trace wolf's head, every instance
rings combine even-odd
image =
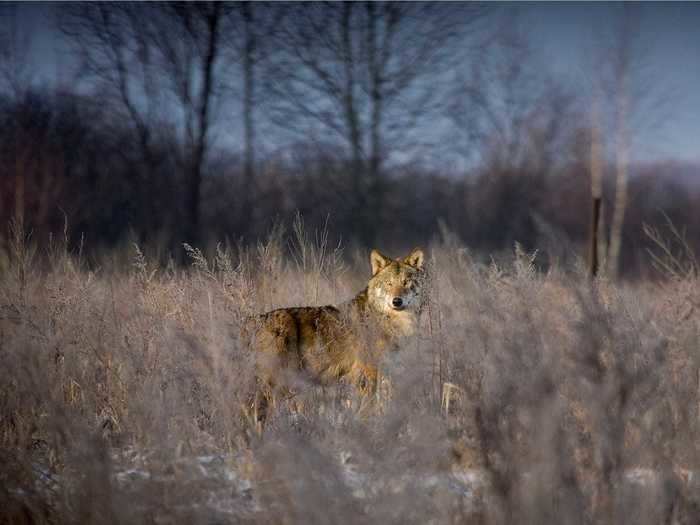
[[[423,301],[424,273],[424,252],[417,247],[407,256],[401,259],[392,259],[375,250],[371,252],[370,259],[372,271],[372,276],[368,285],[368,300],[374,309],[391,316],[402,317],[406,314],[419,314]]]

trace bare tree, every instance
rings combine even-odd
[[[360,234],[366,243],[372,241],[372,223],[376,222],[384,191],[383,163],[390,151],[406,145],[421,121],[430,115],[437,98],[438,86],[456,52],[458,37],[483,10],[480,6],[463,4],[458,6],[422,3],[343,3],[297,4],[277,37],[281,51],[270,64],[276,74],[270,76],[268,86],[274,103],[271,109],[273,120],[282,127],[307,135],[321,131],[325,137],[339,138],[348,148],[353,181],[352,196]]]
[[[491,167],[523,166],[534,161],[534,168],[542,169],[555,157],[567,129],[567,118],[574,106],[572,94],[551,75],[544,64],[538,62],[517,13],[509,12],[494,18],[495,22],[482,40],[474,44],[475,53],[464,61],[456,71],[445,113],[452,124],[448,132],[453,138],[450,145],[467,163],[482,163]]]
[[[200,206],[202,181],[204,165],[212,139],[211,130],[213,126],[213,109],[220,87],[220,74],[223,70],[224,47],[221,43],[228,6],[220,2],[166,3],[156,14],[152,36],[160,60],[161,72],[168,88],[179,105],[183,115],[184,141],[185,145],[184,168],[185,215],[183,237],[187,242],[196,243],[200,240]]]
[[[468,177],[463,189],[468,224],[473,225],[472,241],[489,243],[495,249],[512,247],[514,241],[530,246],[540,229],[540,213],[546,206],[549,176],[564,166],[575,132],[575,98],[567,87],[554,79],[543,64],[539,63],[517,15],[509,12],[495,19],[482,41],[474,43],[476,52],[461,64],[452,80],[444,115],[451,125],[447,127],[445,140],[450,153],[477,175]],[[484,201],[484,196],[488,196],[489,206]]]
[[[81,77],[89,82],[98,94],[117,109],[117,119],[129,122],[134,132],[139,154],[133,157],[131,163],[134,176],[143,187],[138,205],[139,215],[134,218],[140,242],[147,241],[147,232],[158,222],[157,199],[154,181],[159,161],[155,145],[157,131],[167,120],[163,111],[162,84],[154,44],[151,37],[152,28],[144,21],[151,18],[151,7],[126,3],[76,3],[65,7],[59,17],[59,27],[73,45],[80,61]]]
[[[612,86],[614,90],[615,114],[616,118],[615,127],[616,142],[615,165],[616,178],[614,206],[610,232],[609,265],[609,271],[612,276],[617,277],[620,267],[620,256],[622,241],[622,233],[627,202],[627,196],[629,152],[629,143],[628,118],[630,93],[628,84],[634,67],[633,43],[639,32],[639,13],[631,11],[629,7],[625,6],[619,25],[616,29],[615,40],[615,45],[610,55],[612,78]]]
[[[30,43],[30,34],[21,35],[17,30],[17,4],[5,4],[0,7],[0,69],[0,84],[13,100],[18,101],[31,84],[31,73],[28,69],[26,59]],[[13,180],[14,222],[19,231],[23,230],[24,225],[25,205],[26,172],[25,165],[31,155],[31,149],[27,147],[19,130],[11,138],[14,164],[11,168],[14,176]],[[19,128],[19,123],[13,114],[10,124],[15,129]]]
[[[662,106],[664,100],[650,76],[649,55],[651,44],[648,36],[642,34],[643,11],[641,7],[633,4],[624,4],[611,20],[611,25],[600,29],[596,34],[596,51],[593,55],[595,72],[592,76],[595,82],[594,91],[604,114],[610,115],[610,121],[601,126],[603,131],[607,130],[608,138],[605,142],[614,146],[615,191],[610,230],[607,270],[613,278],[619,276],[623,237],[623,230],[628,202],[628,176],[630,153],[634,146],[635,137],[642,131],[651,127],[660,127],[666,113]]]
[[[241,204],[239,216],[244,220],[250,220],[257,189],[256,172],[257,122],[259,118],[257,114],[263,101],[262,90],[258,88],[259,77],[263,72],[264,64],[274,50],[274,37],[287,11],[287,6],[266,2],[236,2],[228,12],[230,30],[224,35],[225,43],[232,52],[232,62],[236,62],[240,69],[241,75],[242,94],[240,98],[243,124],[243,161],[245,194],[241,196]]]
[[[204,165],[211,140],[213,105],[218,94],[223,48],[221,41],[227,6],[219,2],[200,2],[196,3],[142,4],[77,4],[71,7],[62,22],[63,31],[76,43],[88,72],[103,86],[115,94],[134,125],[145,160],[146,177],[154,162],[151,142],[155,131],[165,123],[181,131],[185,152],[180,158],[183,171],[183,216],[184,231],[180,232],[188,242],[196,243],[199,239],[201,185]]]

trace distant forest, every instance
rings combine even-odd
[[[134,242],[162,259],[182,259],[182,242],[209,249],[217,242],[252,243],[301,214],[308,232],[328,227],[332,241],[351,247],[377,246],[396,252],[439,236],[456,235],[481,257],[513,250],[516,242],[529,252],[538,249],[544,262],[585,256],[590,227],[592,178],[598,177],[602,192],[603,241],[610,240],[623,276],[649,276],[649,239],[642,227],[670,222],[684,231],[691,247],[700,247],[700,167],[673,161],[640,164],[628,153],[651,108],[658,108],[660,86],[642,76],[645,57],[634,23],[637,13],[628,5],[592,49],[590,86],[580,90],[559,81],[532,53],[523,29],[503,6],[456,3],[196,3],[74,3],[55,6],[55,24],[79,63],[74,81],[38,86],[23,67],[22,39],[12,32],[13,4],[2,7],[4,35],[0,38],[3,88],[0,98],[0,221],[5,249],[11,221],[43,249],[68,226],[75,249],[80,241],[87,256]],[[616,226],[622,236],[614,249]]]

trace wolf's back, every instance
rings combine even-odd
[[[341,311],[332,306],[322,306],[320,307],[302,307],[284,308],[273,310],[249,319],[246,323],[245,330],[252,338],[253,347],[261,351],[272,351],[278,354],[298,354],[300,359],[304,348],[317,344],[325,340],[332,340],[342,325]]]

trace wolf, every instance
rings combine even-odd
[[[263,424],[268,406],[281,396],[293,397],[295,377],[301,374],[312,383],[324,385],[340,380],[348,382],[365,395],[376,392],[378,377],[378,362],[385,353],[397,349],[402,339],[416,333],[425,300],[426,275],[423,249],[417,248],[404,258],[392,259],[375,250],[370,253],[371,276],[366,287],[351,299],[338,305],[294,307],[277,309],[263,314],[254,319],[252,345],[256,354],[257,389],[253,406],[256,422]]]

